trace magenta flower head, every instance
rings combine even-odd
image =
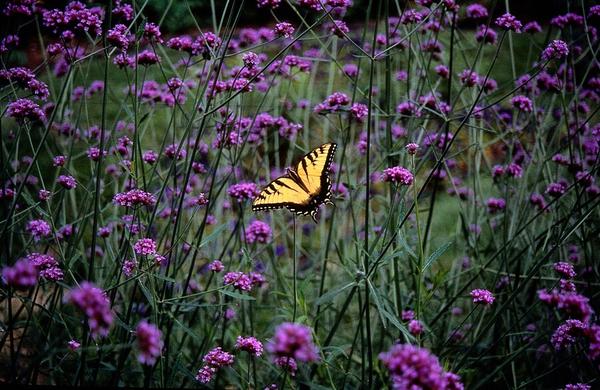
[[[76,340],[73,339],[68,342],[68,347],[71,351],[75,351],[79,349],[81,345],[77,340]]]
[[[407,169],[403,167],[399,166],[387,168],[383,171],[383,180],[389,182],[395,183],[408,186],[412,184],[414,180],[413,174]]]
[[[411,334],[415,336],[422,334],[425,328],[422,322],[418,320],[414,319],[408,323],[408,329]]]
[[[12,266],[5,266],[2,270],[2,278],[4,283],[9,286],[19,289],[25,289],[33,286],[37,283],[38,277],[38,271],[34,264],[25,259],[20,259]]]
[[[264,244],[270,241],[272,237],[272,232],[270,226],[266,223],[261,221],[255,220],[246,228],[245,233],[245,239],[247,243],[251,244],[255,243],[259,243]]]
[[[394,389],[458,389],[463,387],[458,376],[448,372],[444,372],[437,357],[430,352],[429,350],[408,344],[396,344],[389,351],[381,353],[379,357],[385,367],[388,369]]]
[[[495,20],[495,24],[499,27],[505,30],[509,31],[513,31],[520,34],[522,27],[522,23],[515,17],[509,13],[505,13],[505,14],[499,17]]]
[[[486,202],[487,207],[489,212],[493,214],[503,210],[506,208],[506,202],[504,199],[500,198],[489,198]]]
[[[229,187],[227,192],[229,196],[230,196],[239,202],[243,202],[245,200],[251,200],[255,198],[260,192],[260,191],[255,183],[247,182],[240,183],[234,184]]]
[[[558,262],[553,265],[553,269],[559,274],[570,279],[574,278],[576,275],[576,273],[572,264],[571,263],[563,262]]]
[[[22,123],[26,119],[27,119],[33,122],[43,122],[45,119],[45,115],[39,105],[28,99],[23,98],[15,101],[9,104],[7,110],[7,115],[16,119],[17,121]]]
[[[470,292],[470,295],[474,304],[479,304],[492,305],[495,300],[495,298],[492,293],[488,290],[484,289],[475,289]]]
[[[110,307],[110,302],[102,290],[90,282],[84,281],[77,287],[70,292],[67,297],[67,301],[74,305],[83,312],[87,317],[91,333],[94,338],[107,336],[113,321],[113,314]]]
[[[355,103],[351,106],[350,110],[351,116],[357,120],[359,122],[363,122],[366,117],[367,117],[369,112],[368,107],[364,104],[359,103]]]
[[[224,367],[233,365],[235,359],[233,355],[225,351],[223,351],[221,347],[216,347],[208,352],[203,358],[203,361],[205,364],[198,372],[195,379],[203,383],[208,383],[214,379],[218,370]]]
[[[541,52],[541,59],[545,61],[553,59],[561,59],[565,57],[569,54],[569,49],[567,43],[561,40],[554,40]]]
[[[32,220],[28,222],[25,229],[27,233],[33,236],[34,241],[40,241],[44,237],[46,237],[50,235],[52,231],[50,224],[45,221],[41,219],[36,220]]]
[[[263,344],[259,340],[254,337],[246,337],[238,336],[236,340],[235,348],[239,350],[246,351],[253,355],[257,357],[261,356],[263,352]]]
[[[287,22],[280,22],[275,25],[274,31],[275,35],[280,36],[278,37],[290,38],[293,34],[295,30],[292,24],[291,24]]]
[[[222,262],[219,260],[215,260],[209,264],[209,269],[214,272],[217,273],[218,273],[224,270],[224,266]]]
[[[151,206],[156,203],[156,198],[150,193],[144,191],[140,189],[132,189],[131,191],[116,194],[113,198],[113,202],[118,205],[128,207],[139,206],[137,205]]]
[[[575,343],[576,337],[584,335],[584,333],[587,329],[587,325],[582,322],[582,321],[574,319],[569,319],[563,324],[558,327],[554,333],[551,338],[551,343],[556,350],[560,350],[566,348],[571,345]]]
[[[224,275],[223,280],[224,285],[232,285],[236,289],[242,291],[251,291],[252,287],[252,281],[251,277],[247,275],[242,272],[236,271],[238,272],[229,272]]]
[[[532,100],[527,97],[522,95],[517,95],[519,96],[515,96],[511,99],[511,103],[515,109],[528,113],[533,111],[533,104]]]
[[[154,365],[157,359],[161,354],[163,343],[161,339],[161,332],[156,325],[150,324],[144,320],[139,323],[136,328],[137,343],[139,351],[138,358],[139,362],[145,365]]]
[[[406,145],[405,148],[409,155],[415,155],[419,148],[419,145],[415,143],[410,143]]]
[[[134,245],[134,250],[137,255],[146,256],[155,254],[157,250],[157,245],[155,241],[149,238],[142,238],[137,241]]]
[[[60,175],[57,179],[57,183],[63,187],[64,188],[68,190],[76,188],[77,184],[76,180],[73,176],[67,175]]]
[[[35,253],[30,253],[26,258],[29,262],[35,266],[39,273],[39,276],[47,280],[55,281],[62,280],[64,275],[62,270],[61,270],[57,261],[53,256],[47,254]]]
[[[302,324],[285,322],[279,325],[275,330],[275,334],[272,340],[267,344],[267,350],[276,357],[292,358],[298,361],[307,362],[315,362],[319,360],[318,348],[314,345],[310,328]]]

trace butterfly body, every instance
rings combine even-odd
[[[253,211],[279,209],[284,207],[297,214],[306,215],[311,215],[316,223],[316,214],[321,204],[331,204],[331,182],[329,176],[329,172],[337,146],[333,143],[326,143],[316,148],[304,156],[294,168],[288,168],[286,174],[270,182],[255,199],[252,207]]]

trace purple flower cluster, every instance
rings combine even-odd
[[[163,345],[161,332],[156,325],[149,323],[146,321],[141,321],[136,328],[137,343],[139,352],[138,357],[139,362],[145,365],[154,365],[158,357],[160,356]]]
[[[475,289],[470,292],[470,295],[474,304],[478,304],[491,305],[495,301],[495,297],[493,295],[489,290],[481,289]]]
[[[242,351],[246,351],[252,355],[259,357],[263,354],[263,344],[259,340],[254,337],[246,337],[238,336],[236,340],[235,348]]]
[[[8,104],[7,115],[16,119],[17,121],[22,122],[26,119],[35,122],[43,122],[46,118],[45,114],[39,106],[39,105],[34,102],[26,98],[22,98]]]
[[[227,191],[228,195],[235,199],[236,201],[241,202],[245,200],[252,200],[261,192],[255,183],[248,182],[246,183],[240,183],[234,184],[229,187]]]
[[[208,383],[213,380],[217,373],[219,369],[233,364],[235,359],[233,355],[225,351],[220,347],[216,347],[208,352],[203,358],[204,365],[198,372],[195,379],[203,383]]]
[[[403,167],[399,166],[390,167],[385,169],[382,176],[383,180],[389,182],[397,184],[404,185],[408,186],[412,184],[414,180],[413,174],[407,169]]]
[[[91,282],[85,281],[76,288],[71,291],[68,295],[67,300],[83,312],[87,317],[88,323],[91,333],[94,338],[107,336],[113,321],[113,315],[108,298],[101,289],[97,287]]]
[[[41,219],[36,220],[32,220],[27,223],[25,230],[28,234],[32,235],[33,239],[37,242],[43,238],[51,235],[52,231],[50,224],[45,221]]]
[[[134,245],[134,250],[137,255],[144,256],[152,255],[156,254],[157,250],[157,246],[156,242],[152,239],[148,238],[142,238],[137,241]]]
[[[257,243],[265,244],[271,240],[272,236],[272,232],[270,226],[266,223],[261,221],[255,220],[246,228],[245,233],[245,241],[250,244]]]
[[[5,266],[2,270],[2,277],[5,284],[18,289],[25,289],[36,285],[38,280],[38,271],[34,264],[26,259],[20,259],[12,266]]]
[[[396,344],[389,351],[380,353],[379,358],[387,369],[388,369],[394,389],[430,389],[441,390],[462,389],[463,387],[457,375],[449,372],[445,372],[439,362],[438,358],[426,349],[408,344]]]
[[[144,191],[140,189],[133,189],[126,192],[116,194],[113,198],[113,202],[118,205],[126,207],[132,207],[141,205],[146,206],[153,206],[156,202],[156,198],[150,193]]]
[[[58,262],[53,256],[46,254],[36,253],[32,253],[27,255],[26,259],[35,266],[39,273],[39,276],[45,279],[53,281],[63,280],[63,272],[59,266]]]
[[[546,61],[553,59],[560,59],[566,57],[569,53],[569,49],[567,43],[561,40],[554,40],[541,52],[541,59]]]
[[[232,271],[234,272],[229,272],[224,275],[223,280],[224,285],[232,285],[236,289],[243,291],[251,291],[253,284],[252,278],[248,275],[242,272],[236,271]]]
[[[302,324],[285,322],[277,326],[273,339],[267,345],[267,350],[277,358],[292,358],[296,361],[309,362],[314,362],[319,360],[318,348],[314,345],[310,328]]]

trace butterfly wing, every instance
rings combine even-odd
[[[310,195],[295,181],[289,177],[283,176],[274,180],[265,187],[255,199],[252,206],[253,211],[267,210],[272,209],[277,209],[285,207],[293,211],[298,208],[306,207],[310,201]]]
[[[326,143],[314,149],[303,157],[294,169],[312,197],[316,196],[323,192],[323,189],[327,193],[330,189],[329,172],[337,146],[335,143]]]

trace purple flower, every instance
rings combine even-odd
[[[383,180],[389,182],[395,183],[408,186],[412,184],[414,180],[413,174],[407,169],[403,167],[399,166],[387,168],[383,171]]]
[[[286,38],[290,38],[293,34],[295,30],[292,24],[291,24],[287,22],[280,22],[275,25],[274,32],[277,36]]]
[[[466,14],[467,18],[474,19],[484,19],[488,17],[488,11],[486,7],[480,4],[476,3],[474,3],[466,7]]]
[[[533,102],[528,97],[521,95],[517,95],[519,96],[514,96],[511,100],[511,104],[512,104],[514,108],[524,112],[532,112],[533,110]]]
[[[538,22],[534,21],[524,24],[526,25],[523,27],[523,31],[529,34],[533,34],[538,33],[542,31],[542,28]]]
[[[50,255],[46,254],[36,253],[30,253],[26,258],[29,262],[33,264],[38,271],[39,272],[39,276],[48,280],[55,281],[62,280],[64,275],[56,259]]]
[[[209,264],[209,269],[214,272],[217,273],[218,273],[224,270],[224,266],[222,262],[219,260],[215,260]]]
[[[84,281],[76,288],[71,291],[67,296],[67,300],[86,314],[91,333],[94,338],[107,336],[113,321],[113,314],[110,307],[110,303],[107,297],[102,290],[90,282]]]
[[[39,105],[28,99],[22,98],[8,104],[7,115],[16,119],[17,121],[22,122],[26,119],[32,121],[43,122],[45,119],[45,115]]]
[[[590,390],[591,388],[591,386],[586,384],[580,383],[576,383],[574,384],[568,384],[565,386],[565,390]]]
[[[40,240],[44,237],[46,237],[50,235],[52,231],[50,224],[45,221],[41,219],[36,220],[32,220],[28,222],[25,229],[27,233],[31,234],[36,242]]]
[[[569,53],[569,49],[567,43],[561,40],[554,40],[541,52],[541,60],[547,61],[553,59],[560,59],[566,57]]]
[[[257,6],[260,8],[269,8],[274,9],[280,6],[281,0],[257,0]]]
[[[545,192],[549,195],[553,197],[558,197],[562,196],[566,192],[566,188],[567,188],[565,184],[561,182],[553,182],[555,183],[550,183],[547,187]]]
[[[345,22],[340,20],[334,20],[333,23],[329,29],[330,32],[337,36],[341,38],[343,38],[349,33],[349,29]]]
[[[290,357],[276,357],[273,361],[274,364],[279,367],[286,371],[288,371],[292,377],[294,377],[296,373],[298,368],[297,363],[295,359]]]
[[[409,321],[414,319],[415,315],[415,314],[413,310],[402,310],[401,315],[401,319],[404,321]]]
[[[500,198],[489,198],[486,202],[487,207],[489,212],[493,214],[501,211],[505,209],[506,207],[506,202],[504,199]]]
[[[435,389],[440,390],[450,388],[448,385],[450,379],[455,388],[461,388],[460,379],[455,375],[449,376],[443,370],[439,362],[438,358],[426,349],[408,344],[396,344],[388,351],[379,354],[379,358],[388,370],[391,378],[394,389]]]
[[[563,324],[558,327],[554,333],[551,338],[551,344],[556,350],[560,350],[565,348],[571,345],[575,342],[575,337],[583,335],[587,327],[582,321],[574,319],[569,319]]]
[[[287,322],[279,325],[275,330],[275,334],[272,340],[267,344],[267,350],[276,357],[292,358],[298,361],[307,362],[314,362],[319,360],[318,349],[314,344],[312,338],[311,329],[305,325]]]
[[[203,358],[203,361],[205,364],[198,372],[195,379],[203,383],[208,383],[213,380],[218,370],[222,368],[227,366],[231,366],[234,362],[234,356],[226,351],[223,351],[221,347],[216,347],[208,352]]]
[[[113,198],[113,202],[118,205],[127,207],[131,207],[139,205],[151,206],[156,203],[156,198],[150,193],[144,191],[140,189],[132,189],[131,191],[116,194]]]
[[[5,284],[18,289],[25,289],[33,286],[37,283],[38,277],[38,270],[34,264],[26,259],[20,259],[12,266],[5,266],[2,270],[2,277]]]
[[[235,272],[229,272],[224,275],[223,280],[224,285],[232,285],[236,289],[243,291],[251,291],[252,287],[252,279],[247,275],[242,272],[237,271]]]
[[[508,31],[508,30],[513,31],[520,34],[522,27],[522,23],[515,17],[509,13],[505,13],[505,14],[499,17],[495,20],[495,24],[499,27],[504,29]]]
[[[262,244],[266,243],[271,240],[272,236],[272,232],[270,226],[266,223],[261,221],[255,220],[246,228],[245,233],[245,239],[247,243],[251,244],[256,242]]]
[[[158,159],[158,155],[155,151],[149,150],[147,151],[145,151],[142,156],[142,160],[146,163],[151,165],[155,163]]]
[[[68,190],[76,188],[77,184],[76,180],[73,176],[67,175],[60,175],[57,179],[57,183],[63,187],[64,188]]]
[[[236,340],[235,348],[240,350],[249,352],[252,355],[259,357],[263,354],[263,344],[259,340],[254,337],[246,337],[238,336]]]
[[[142,52],[138,53],[137,58],[137,64],[139,64],[143,66],[147,66],[155,64],[162,62],[161,61],[160,57],[155,53],[153,51],[147,50],[143,50]]]
[[[68,342],[68,347],[71,351],[75,351],[79,349],[81,345],[78,341],[73,339]]]
[[[161,332],[156,325],[151,324],[143,320],[137,325],[136,330],[137,342],[139,351],[138,358],[139,362],[145,365],[154,365],[157,359],[161,354],[163,343],[161,339]]]
[[[553,265],[553,269],[559,274],[571,279],[575,277],[576,273],[572,264],[571,263],[563,262],[558,262]]]
[[[241,183],[233,184],[228,188],[227,192],[229,196],[230,196],[239,202],[242,202],[246,200],[252,200],[261,192],[255,183],[247,182],[243,182]]]
[[[474,304],[480,304],[491,305],[495,301],[495,297],[493,295],[489,290],[481,289],[475,289],[470,292],[470,295]]]
[[[137,255],[146,256],[155,254],[157,250],[157,245],[155,241],[149,238],[142,238],[137,241],[134,245],[134,250]]]
[[[359,122],[363,122],[364,118],[368,116],[369,111],[367,106],[363,104],[359,103],[355,103],[351,106],[350,111],[351,115]]]
[[[116,24],[112,29],[108,30],[106,37],[108,42],[118,48],[124,51],[128,48],[130,42],[128,29],[126,25],[122,24]]]
[[[411,334],[415,336],[422,334],[424,330],[424,326],[422,322],[418,320],[414,319],[408,323],[408,329]]]
[[[125,261],[124,259],[122,266],[122,270],[123,274],[127,277],[131,277],[136,269],[138,264],[136,260],[134,259],[126,259]]]

